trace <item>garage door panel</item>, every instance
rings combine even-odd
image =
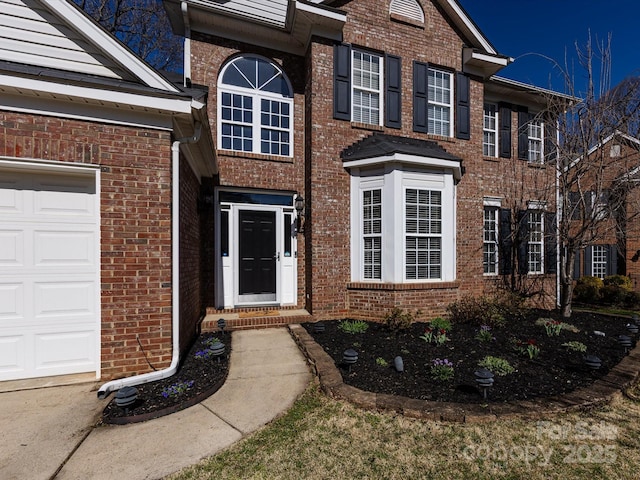
[[[15,229],[0,229],[0,267],[20,267],[25,265],[25,237],[23,231]]]
[[[4,375],[16,374],[25,371],[26,367],[26,362],[27,350],[25,344],[25,337],[21,335],[0,337],[0,379]]]
[[[35,356],[35,368],[38,376],[62,374],[73,368],[93,367],[96,363],[95,330],[81,331],[58,333],[39,333],[34,336]]]
[[[35,258],[34,259],[35,267],[48,266],[88,266],[92,267],[96,265],[95,234],[89,231],[36,230],[34,233],[33,241]]]
[[[8,326],[9,320],[17,321],[24,318],[24,314],[25,296],[24,298],[25,289],[23,283],[2,283],[0,286],[0,328]]]
[[[25,188],[24,181],[17,175],[3,173],[0,179],[0,215],[5,214],[17,215],[24,212],[24,198],[25,194],[24,189]]]
[[[36,282],[34,285],[34,297],[35,301],[34,308],[34,315],[35,319],[54,316],[65,318],[77,316],[91,316],[95,315],[96,311],[94,298],[96,294],[95,289],[95,284],[92,282],[59,281],[61,282]]]
[[[34,187],[33,208],[35,215],[59,216],[68,216],[93,218],[95,211],[95,203],[94,201],[95,189],[94,185],[87,185],[86,179],[78,178],[65,179],[61,178],[55,180],[48,178],[35,181]]]

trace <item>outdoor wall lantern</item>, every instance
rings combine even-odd
[[[303,197],[297,194],[294,201],[294,206],[297,213],[297,218],[296,233],[304,233],[304,206],[305,206]]]

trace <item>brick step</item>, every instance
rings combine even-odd
[[[201,325],[201,332],[215,332],[219,330],[218,325],[218,320],[222,318],[226,322],[225,330],[236,330],[258,328],[264,328],[281,326],[312,321],[313,317],[306,309],[287,309],[283,310],[273,309],[263,309],[261,310],[234,312],[218,312],[208,313],[205,317]]]

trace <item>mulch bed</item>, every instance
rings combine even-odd
[[[302,325],[333,359],[340,368],[345,383],[365,391],[395,395],[424,400],[466,403],[481,403],[485,402],[475,383],[474,371],[478,370],[478,361],[489,355],[506,359],[517,371],[505,376],[495,376],[495,384],[487,391],[491,402],[504,402],[552,396],[568,392],[591,384],[608,373],[626,354],[616,339],[622,334],[631,336],[634,346],[638,335],[630,335],[626,329],[629,319],[576,311],[570,319],[564,321],[578,328],[577,333],[562,329],[560,336],[548,336],[543,326],[534,324],[539,317],[561,319],[556,312],[533,311],[524,319],[508,321],[506,326],[492,329],[493,340],[484,343],[475,338],[480,327],[469,325],[455,325],[448,336],[450,340],[441,345],[431,344],[420,338],[429,324],[419,322],[412,324],[409,329],[393,332],[380,323],[370,323],[366,333],[348,334],[338,328],[339,321],[324,322],[326,330],[322,333],[316,333],[312,322]],[[455,366],[453,379],[442,381],[433,379],[429,373],[434,359],[448,360]],[[514,348],[518,341],[524,344],[533,339],[540,350],[538,357],[531,359]],[[358,361],[349,368],[342,364],[343,352],[351,348],[358,352]],[[584,364],[584,355],[596,355],[602,362],[602,367],[594,371]],[[587,346],[587,353],[574,352],[561,345],[571,341],[579,341]],[[405,371],[399,373],[394,367],[395,356],[402,356]],[[594,334],[595,331],[603,332],[604,336]]]
[[[185,356],[182,364],[176,374],[165,379],[136,386],[138,393],[138,400],[126,409],[118,407],[115,403],[115,391],[110,402],[103,411],[102,419],[104,423],[121,424],[140,422],[159,417],[187,408],[200,402],[216,392],[224,383],[228,374],[229,364],[228,360],[231,349],[231,334],[207,333],[199,336]],[[220,357],[205,354],[212,344],[211,338],[218,338],[225,346],[225,354]],[[170,394],[171,389],[178,385],[185,385],[183,392]]]

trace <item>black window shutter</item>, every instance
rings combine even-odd
[[[592,256],[593,250],[592,246],[588,246],[585,250],[585,254],[584,267],[585,276],[592,276],[593,272],[592,267]]]
[[[511,158],[511,111],[511,106],[507,104],[501,103],[499,106],[499,121],[500,125],[499,136],[499,156],[503,158]]]
[[[459,139],[470,139],[470,80],[468,76],[461,72],[457,72],[456,77],[456,137]]]
[[[518,159],[528,160],[528,123],[530,119],[530,116],[526,107],[518,107]]]
[[[503,275],[508,275],[512,273],[512,249],[513,243],[512,239],[511,218],[511,210],[506,208],[501,208],[499,211],[499,273]]]
[[[570,216],[571,220],[580,220],[582,217],[580,201],[581,197],[580,193],[574,191],[568,193],[569,201]]]
[[[347,121],[351,120],[351,87],[350,83],[351,75],[351,47],[347,44],[336,44],[334,47],[334,118]]]
[[[402,104],[401,93],[401,57],[390,55],[386,55],[386,94],[385,117],[385,126],[392,128],[401,128],[401,108]]]
[[[574,266],[573,279],[576,280],[580,278],[581,276],[580,268],[581,264],[581,252],[582,251],[578,250],[575,253],[574,262]]]
[[[557,130],[556,121],[549,115],[545,116],[544,130],[545,134],[544,149],[544,153],[545,163],[555,163],[556,158],[557,154]]]
[[[528,239],[529,235],[528,230],[528,211],[519,211],[518,214],[518,269],[519,273],[524,274],[528,274]]]
[[[428,119],[427,115],[428,105],[428,64],[420,62],[414,61],[413,66],[413,130],[422,133],[428,133]]]
[[[615,275],[618,273],[617,268],[618,253],[616,244],[611,244],[613,245],[608,245],[608,249],[607,268],[607,275]]]
[[[544,217],[544,226],[546,233],[544,240],[545,266],[545,273],[553,274],[557,273],[557,240],[556,236],[557,232],[556,219],[555,213],[551,212],[545,212]]]

